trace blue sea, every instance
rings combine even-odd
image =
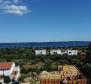
[[[14,43],[0,43],[0,48],[39,48],[52,47],[66,47],[79,46],[89,46],[87,45],[91,42],[89,41],[70,41],[68,42],[28,42]]]

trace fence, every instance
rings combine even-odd
[[[41,79],[40,82],[40,84],[62,84],[62,80],[58,79],[53,79],[55,80],[51,79]],[[87,80],[85,79],[78,79],[76,80],[67,80],[67,83],[65,84],[87,84]]]

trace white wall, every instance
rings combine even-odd
[[[4,75],[8,76],[10,71],[11,70],[4,70]]]
[[[35,54],[38,55],[47,55],[47,51],[45,50],[35,50]]]
[[[15,63],[13,63],[10,70],[9,75],[12,73],[15,67]]]
[[[70,55],[77,55],[78,53],[78,51],[76,50],[67,50],[67,54]]]
[[[3,70],[0,70],[0,75],[3,75]]]
[[[18,65],[16,68],[15,66],[15,71],[19,72],[16,74],[15,80],[18,80],[21,75],[20,74],[20,67]]]
[[[8,76],[10,71],[11,70],[0,70],[0,75],[4,75]]]
[[[62,55],[62,54],[61,50],[57,49],[53,50],[50,50],[50,53],[51,55],[56,54]]]

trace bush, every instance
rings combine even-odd
[[[29,70],[24,68],[22,68],[21,71],[21,73],[26,74],[30,73],[29,72]]]
[[[27,76],[28,75],[23,75],[23,73],[19,79],[19,81],[24,82],[24,80]]]
[[[11,81],[9,76],[4,76],[4,83],[10,83]]]

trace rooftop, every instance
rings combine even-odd
[[[52,72],[43,71],[40,75],[40,79],[64,79],[68,77],[72,78],[76,78],[77,79],[78,74],[82,74],[83,73],[79,73],[81,72],[73,65],[59,65],[61,66],[57,66],[63,68],[59,71],[61,72],[56,71]],[[84,77],[85,76],[81,75],[82,77],[83,79]]]
[[[10,69],[13,63],[14,62],[2,62],[4,63],[0,63],[0,70],[5,70]]]

